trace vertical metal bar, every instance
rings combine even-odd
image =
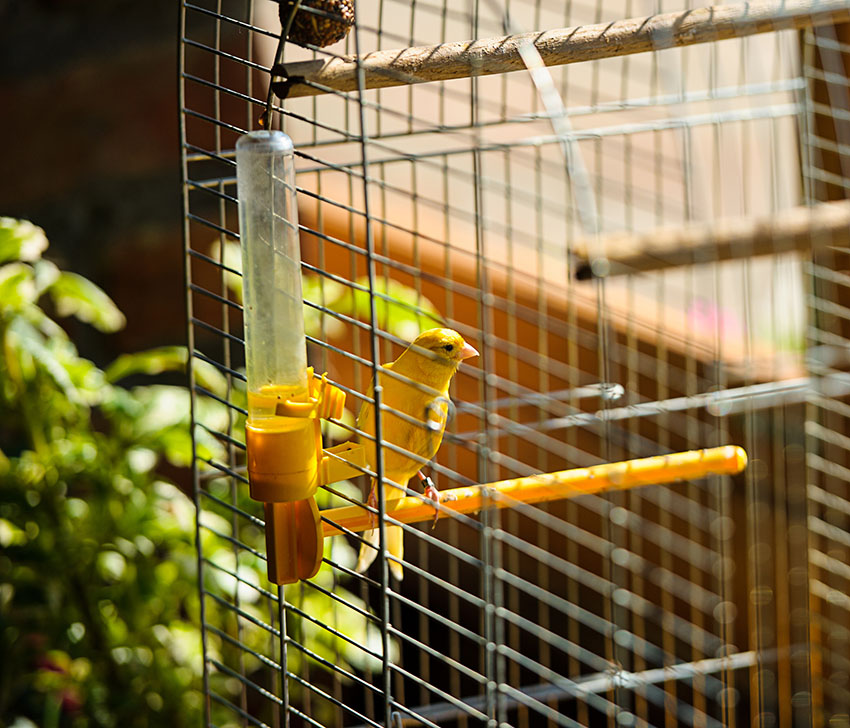
[[[206,605],[204,584],[205,574],[200,525],[201,504],[200,499],[201,484],[199,474],[196,440],[195,380],[192,354],[195,347],[194,334],[192,322],[193,312],[191,281],[191,259],[189,253],[191,246],[189,215],[189,186],[188,163],[185,152],[187,141],[186,118],[186,97],[184,76],[186,72],[186,45],[180,42],[178,54],[178,90],[179,128],[182,210],[184,299],[186,314],[187,338],[187,382],[190,394],[190,434],[192,445],[192,491],[195,510],[195,527],[196,565],[198,580],[199,614],[203,664],[203,709],[205,726],[209,726],[211,722],[209,671],[206,623]],[[180,5],[179,22],[179,38],[187,37],[186,7],[184,2]]]
[[[285,590],[284,586],[278,585],[277,590],[278,621],[279,633],[280,694],[282,699],[283,721],[284,728],[289,728],[291,723],[290,696],[288,670],[288,641],[286,613]]]
[[[379,554],[380,565],[382,662],[384,705],[384,726],[392,728],[392,673],[390,663],[390,644],[389,629],[390,623],[389,572],[386,543],[386,504],[385,500],[382,419],[382,388],[379,376],[380,345],[375,293],[376,289],[376,269],[374,247],[374,235],[370,204],[368,146],[364,100],[365,90],[365,74],[362,64],[358,59],[358,87],[357,91],[359,130],[358,139],[363,179],[363,209],[365,221],[366,264],[370,299],[369,303],[370,325],[370,345],[375,421],[376,462],[374,466],[378,499]],[[360,40],[361,27],[356,9],[354,31],[356,58],[361,59]]]
[[[489,374],[494,367],[491,344],[488,277],[485,260],[485,223],[483,177],[484,173],[480,149],[481,143],[479,115],[479,79],[473,76],[470,80],[470,124],[474,130],[476,142],[472,154],[473,188],[474,200],[476,281],[478,290],[478,325],[481,340],[480,359],[484,375],[481,381],[481,397],[482,409],[480,435],[477,446],[477,476],[480,482],[490,482],[489,456],[491,449],[488,421],[491,412]],[[496,667],[496,656],[495,593],[493,555],[494,543],[493,509],[486,508],[486,500],[480,516],[481,592],[485,605],[482,617],[482,629],[485,640],[483,660],[483,671],[487,681],[485,686],[486,706],[485,710],[489,727],[497,724],[498,682]],[[470,0],[470,37],[478,37],[480,22],[480,11],[479,0]]]
[[[226,336],[229,332],[229,307],[224,299],[220,304],[221,328],[225,335],[222,339],[222,362],[226,368],[226,400],[232,402],[233,384],[230,373],[232,369],[230,352],[231,342]],[[221,102],[221,58],[215,55],[213,74],[213,114],[216,119],[222,119]],[[230,298],[224,267],[227,241],[225,234],[220,232],[218,237],[219,253],[219,282],[223,299]],[[235,447],[232,440],[233,430],[233,410],[227,407],[225,432],[228,437],[227,446],[228,465],[232,468],[236,468]],[[214,44],[216,48],[222,48],[222,0],[216,0],[216,11]],[[214,150],[219,155],[223,154],[221,128],[217,123],[213,128]],[[217,204],[219,223],[222,230],[226,229],[226,211],[224,198],[220,197]],[[237,506],[239,485],[236,478],[229,478],[231,506]],[[248,703],[247,687],[243,681],[240,688],[240,708],[247,713]],[[235,510],[229,517],[234,538],[239,539],[239,523]],[[238,581],[234,580],[232,598],[234,606],[239,610],[241,603]],[[235,617],[238,642],[244,643],[242,620],[237,613]],[[233,542],[232,549],[235,572],[239,573],[239,547]],[[239,651],[239,674],[244,678],[246,674],[244,652]],[[218,185],[219,191],[223,193],[225,188],[223,180],[219,180]],[[242,725],[247,726],[247,719],[242,717]]]

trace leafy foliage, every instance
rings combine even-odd
[[[155,720],[169,726],[198,726],[202,702],[199,685],[202,664],[195,562],[194,508],[190,499],[156,472],[162,462],[181,465],[191,461],[187,391],[182,387],[144,386],[127,389],[117,383],[126,375],[184,368],[186,356],[153,352],[120,358],[106,373],[80,355],[64,331],[42,307],[48,300],[59,315],[70,315],[110,332],[124,324],[123,315],[101,289],[77,275],[63,272],[40,256],[48,246],[43,231],[29,223],[2,217],[0,225],[0,487],[0,724],[59,726],[144,726]]]
[[[179,467],[191,464],[190,395],[185,387],[151,384],[129,387],[123,381],[186,369],[188,353],[181,346],[122,355],[104,370],[82,357],[53,316],[72,316],[108,333],[124,325],[124,316],[100,287],[41,258],[49,243],[41,229],[25,221],[0,217],[0,643],[0,726],[129,728],[157,723],[176,728],[201,724],[203,660],[198,596],[195,509],[191,500],[162,474],[164,465]],[[235,613],[213,598],[205,600],[206,622],[217,627],[205,635],[214,692],[238,702],[243,685],[214,665],[242,663],[251,678],[275,691],[273,675],[250,651],[272,655],[267,604],[260,597],[271,588],[265,579],[265,563],[248,549],[236,552],[228,539],[236,538],[262,553],[263,531],[252,524],[237,524],[227,511],[217,512],[214,499],[202,511],[198,533],[205,558],[205,588],[225,603],[238,598],[240,612],[252,616],[235,625]],[[335,634],[295,615],[286,627],[312,654],[348,670],[370,671],[381,667],[356,644],[379,649],[378,628],[364,617],[368,605],[339,585],[326,564],[311,585],[294,585],[286,588],[286,599],[302,613],[335,626]],[[379,291],[379,324],[404,338],[412,338],[405,329],[438,320],[434,307],[413,290],[392,283]],[[195,401],[195,417],[208,428],[195,428],[195,451],[202,459],[228,460],[223,446],[208,430],[243,432],[244,422],[212,397]],[[368,318],[368,295],[307,277],[303,283],[308,299],[346,316]],[[218,397],[242,404],[246,393],[200,359],[192,364],[196,381]],[[207,484],[209,495],[251,514],[260,506],[222,477]],[[352,568],[357,554],[342,538],[326,542],[326,556]],[[337,319],[306,306],[307,329],[313,332]],[[213,723],[232,726],[233,713],[212,703]],[[238,271],[238,248],[227,247],[226,258]],[[292,650],[289,667],[297,672],[302,653]],[[320,491],[321,507],[337,505],[329,493]],[[360,495],[345,482],[334,489]],[[241,646],[221,636],[238,634]],[[321,590],[333,589],[338,601]]]

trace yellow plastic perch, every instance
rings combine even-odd
[[[564,499],[611,490],[623,490],[651,484],[663,484],[683,480],[696,479],[711,475],[734,474],[741,472],[747,466],[747,454],[741,447],[728,445],[709,449],[683,452],[537,475],[442,491],[439,518],[448,517],[448,512],[467,513],[478,511],[485,507],[506,508],[518,503],[533,503]],[[370,513],[359,505],[321,510],[323,536],[341,534],[343,528],[355,532],[373,527]],[[435,507],[420,498],[408,496],[394,502],[387,515],[404,524],[434,519]]]

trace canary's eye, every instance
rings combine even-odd
[[[443,346],[443,347],[446,352],[451,353],[455,347],[451,344],[447,344]]]

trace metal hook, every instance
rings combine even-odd
[[[282,28],[280,37],[273,62],[270,68],[270,76],[265,110],[261,115],[259,119],[259,123],[262,128],[267,130],[271,130],[271,122],[272,106],[274,93],[272,80],[275,68],[281,65],[283,61],[285,44],[292,26],[295,15],[298,11],[301,4],[301,0],[284,0],[285,4],[290,6],[290,10],[285,23],[282,23]]]

